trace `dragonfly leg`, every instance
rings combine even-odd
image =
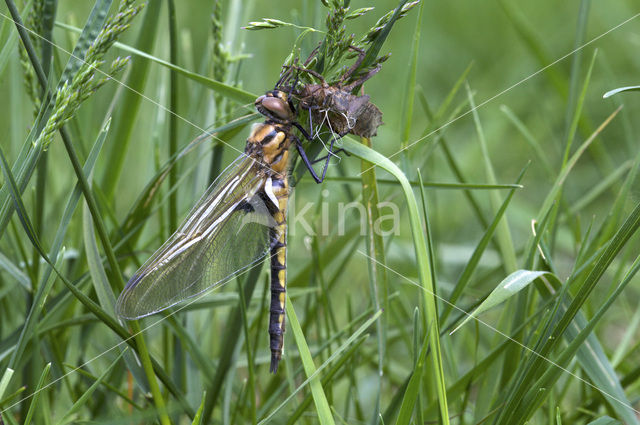
[[[307,140],[312,141],[313,141],[313,139],[311,135],[307,131],[304,127],[297,122],[293,122],[292,124],[298,129]]]
[[[314,180],[318,183],[322,183],[324,177],[320,178],[316,173],[312,166],[311,162],[308,157],[299,139],[295,137],[295,144],[300,156],[302,159],[306,167],[309,171]]]
[[[366,55],[365,51],[362,49],[352,45],[353,46],[349,46],[349,49],[354,51],[358,53],[358,57],[352,66],[344,73],[340,79],[340,84],[347,80],[359,67],[363,62]]]
[[[328,152],[324,166],[321,179],[323,181],[325,178],[329,163],[332,155],[334,155],[333,150],[335,139],[336,138],[332,137]]]
[[[378,72],[380,71],[381,67],[381,65],[377,65],[376,67],[372,69],[366,74],[357,80],[348,85],[343,88],[346,92],[350,92],[354,90],[354,88],[360,86]]]
[[[334,151],[333,151],[331,155],[326,155],[316,159],[312,161],[312,164],[315,164],[324,161],[329,157],[332,156],[336,156],[340,153],[344,153],[347,157],[351,155],[345,150],[346,149],[340,148]]]

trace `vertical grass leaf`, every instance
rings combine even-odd
[[[310,386],[318,416],[319,423],[323,425],[331,425],[335,423],[332,414],[327,398],[321,384],[320,377],[316,374],[316,370],[311,353],[309,349],[292,304],[288,296],[286,298],[286,314],[299,351],[301,361],[302,361],[307,378],[310,379]]]
[[[310,365],[309,369],[314,369],[315,371],[293,391],[291,391],[287,398],[276,408],[268,415],[259,422],[258,425],[264,425],[270,422],[276,415],[290,400],[294,398],[297,393],[319,376],[319,372],[325,369],[330,363],[344,352],[348,347],[357,343],[360,337],[372,324],[376,322],[383,312],[380,310],[376,312],[367,320],[342,344],[336,349],[333,353],[321,366],[316,369],[314,365]],[[303,353],[300,352],[301,359],[305,362],[309,360],[313,361],[296,316],[295,323],[292,323],[294,335],[297,344],[300,337],[302,339],[301,343],[308,353],[308,358],[302,359]],[[342,337],[339,333],[334,338]],[[316,397],[313,393],[312,388],[312,395],[315,401]],[[352,323],[360,320],[357,318]],[[316,391],[322,391],[321,387]],[[322,397],[321,393],[318,397]],[[290,313],[287,310],[287,315]],[[370,314],[368,311],[366,314]]]
[[[14,373],[14,370],[10,368],[6,368],[0,380],[0,400],[2,399],[12,377]]]
[[[412,412],[414,411],[416,400],[418,399],[424,366],[425,358],[428,346],[429,338],[425,335],[421,349],[413,370],[409,383],[405,391],[396,423],[396,425],[409,425],[411,420]]]
[[[107,153],[107,161],[109,165],[104,173],[101,186],[108,200],[112,197],[123,167],[133,129],[142,99],[139,93],[143,93],[149,70],[149,62],[145,60],[137,60],[132,64],[127,82],[128,90],[124,91],[119,101],[120,105],[115,121],[115,128],[111,139],[115,142],[110,144],[110,149]],[[156,39],[156,33],[158,25],[161,1],[152,1],[147,4],[145,13],[136,44],[143,50],[151,51]]]
[[[203,423],[203,417],[202,415],[204,408],[206,396],[206,391],[204,391],[201,398],[201,402],[199,407],[193,419],[192,424],[193,425],[202,425]]]
[[[431,328],[427,330],[430,336],[431,356],[433,371],[436,381],[437,394],[440,408],[440,418],[445,425],[449,425],[449,416],[444,376],[439,339],[439,328],[435,296],[435,289],[430,270],[429,260],[430,256],[427,251],[425,236],[423,232],[417,205],[413,190],[404,173],[391,161],[377,152],[349,138],[343,138],[343,149],[359,158],[370,162],[388,171],[400,182],[407,205],[416,261],[421,285],[425,310],[425,319]]]
[[[51,363],[47,363],[44,369],[41,374],[40,378],[36,387],[33,393],[33,397],[25,418],[24,425],[30,425],[33,419],[35,412],[36,406],[37,408],[43,389],[44,391],[45,384],[51,368]]]
[[[97,0],[94,5],[87,20],[83,29],[78,31],[80,35],[63,71],[57,87],[61,87],[65,81],[70,80],[80,68],[83,63],[87,51],[98,35],[106,22],[107,16],[113,0]]]
[[[379,201],[378,188],[376,177],[376,171],[372,164],[363,160],[361,164],[362,194],[367,220],[367,230],[366,239],[367,259],[371,296],[374,309],[378,310],[382,307],[386,311],[390,311],[388,298],[389,292],[386,265],[384,241],[381,234]],[[386,338],[386,331],[388,324],[387,316],[383,315],[377,325],[378,353],[378,391],[382,397],[382,379],[385,360]],[[373,410],[372,417],[378,418],[380,407],[378,401]],[[371,139],[361,138],[362,143],[371,148]]]

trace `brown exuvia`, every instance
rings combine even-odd
[[[350,93],[349,88],[344,88],[339,85],[331,86],[324,82],[320,84],[308,84],[299,92],[300,102],[300,107],[308,111],[313,123],[318,126],[325,124],[332,132],[337,134],[341,137],[349,133],[362,137],[369,138],[376,135],[378,126],[383,125],[381,112],[370,100],[368,95],[357,96]]]

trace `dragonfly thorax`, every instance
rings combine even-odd
[[[270,174],[276,173],[282,175],[286,173],[289,162],[289,149],[291,144],[290,131],[290,127],[286,125],[267,121],[267,122],[254,124],[245,148],[245,153],[250,156],[261,160]]]

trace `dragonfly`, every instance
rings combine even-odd
[[[271,357],[270,372],[276,373],[282,355],[285,327],[285,312],[287,237],[286,211],[291,189],[288,180],[292,161],[289,149],[295,145],[302,160],[316,182],[324,180],[316,174],[299,138],[293,132],[293,127],[297,127],[307,140],[313,139],[296,120],[296,110],[287,92],[276,88],[255,100],[255,108],[266,118],[264,122],[253,125],[243,154],[227,167],[205,192],[176,231],[142,266],[131,278],[120,295],[116,307],[117,314],[124,319],[133,320],[152,315],[221,285],[269,255],[271,274],[270,288],[271,292],[269,327]]]

